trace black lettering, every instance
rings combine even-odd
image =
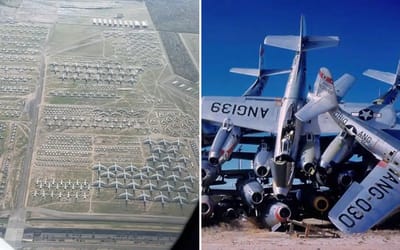
[[[220,110],[220,106],[221,104],[217,102],[213,102],[215,103],[212,103],[211,110],[213,112],[219,112]]]
[[[247,116],[253,115],[251,116],[256,117],[257,117],[257,115],[258,107],[254,108],[251,106],[249,108],[248,115]]]
[[[234,115],[236,110],[237,105],[235,104],[234,103],[233,108],[232,115]]]
[[[363,199],[359,198],[360,199],[357,199],[355,203],[356,203],[357,206],[365,212],[369,212],[372,208],[372,207],[368,202]]]
[[[347,208],[347,212],[351,215],[356,219],[359,220],[363,218],[363,215],[361,211],[354,206],[350,205],[352,206],[350,206]]]
[[[262,118],[266,118],[265,117],[267,114],[269,110],[268,108],[265,109],[261,108],[261,114]]]
[[[399,182],[397,178],[395,177],[390,173],[389,172],[387,176],[383,176],[383,178],[384,178],[391,181],[391,182],[395,184],[399,184]],[[395,174],[393,170],[391,169],[388,170]]]
[[[354,220],[352,218],[351,219],[349,215],[345,214],[341,214],[338,218],[340,222],[346,226],[346,227],[350,228],[354,226],[355,224]]]
[[[376,186],[378,187],[383,191],[387,193],[388,193],[390,192],[386,190],[389,189],[393,189],[393,187],[385,181],[381,179],[380,178],[381,183],[378,183],[377,181]]]
[[[222,112],[223,113],[227,114],[231,112],[230,111],[231,104],[227,103],[225,103],[224,105],[223,103]]]
[[[240,104],[237,108],[237,114],[242,116],[246,114],[247,108],[247,106],[241,105]]]
[[[384,197],[384,193],[376,187],[372,186],[374,187],[370,187],[368,190],[368,191],[370,194],[378,199],[383,199]]]

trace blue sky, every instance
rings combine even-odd
[[[377,0],[328,1],[262,0],[257,1],[233,0],[202,0],[202,27],[201,31],[202,47],[202,96],[212,95],[239,96],[255,79],[251,77],[238,75],[229,72],[230,67],[257,67],[259,44],[263,42],[265,35],[299,35],[300,14],[305,15],[307,35],[335,35],[340,37],[340,43],[338,47],[312,51],[307,54],[307,85],[313,85],[318,69],[323,66],[329,68],[334,78],[338,78],[344,73],[350,73],[357,79],[351,90],[344,99],[345,101],[360,102],[369,102],[378,96],[379,91],[384,92],[390,86],[364,76],[361,73],[368,68],[394,72],[400,57],[400,4],[394,0],[381,1]],[[295,52],[266,46],[265,55],[265,64],[267,68],[290,68]],[[264,92],[264,96],[282,96],[288,75],[271,77]]]

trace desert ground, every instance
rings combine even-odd
[[[291,234],[283,232],[271,232],[266,229],[260,229],[248,221],[242,219],[229,223],[225,223],[215,226],[203,227],[201,231],[201,249],[206,250],[210,249],[215,250],[250,249],[266,249],[270,250],[274,249],[297,250],[307,249],[308,250],[341,249],[361,250],[392,249],[400,249],[400,232],[397,230],[371,230],[364,234],[346,235],[334,229],[329,230],[338,234],[339,238],[327,237],[323,237],[319,235],[312,234],[307,238],[300,236],[304,236],[304,232],[295,232]]]

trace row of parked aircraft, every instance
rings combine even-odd
[[[219,97],[215,96],[202,98],[202,141],[203,151],[202,174],[202,217],[205,224],[225,218],[236,217],[243,213],[248,216],[255,216],[260,224],[276,230],[293,218],[319,217],[329,219],[341,231],[349,233],[364,232],[383,221],[400,207],[400,152],[399,133],[400,129],[394,104],[400,87],[400,62],[395,74],[376,70],[367,70],[363,74],[392,85],[388,91],[370,103],[346,103],[342,100],[356,79],[347,73],[335,81],[327,68],[321,68],[317,74],[313,91],[307,94],[305,76],[307,51],[339,45],[339,38],[335,36],[310,36],[305,33],[305,22],[302,16],[300,23],[300,34],[296,36],[266,36],[263,44],[295,51],[295,55],[290,69],[265,69],[263,65],[264,45],[260,47],[259,69],[232,68],[232,72],[258,77],[241,97]],[[275,74],[289,74],[283,98],[273,98],[261,96],[269,78]],[[233,158],[252,160],[252,169],[225,169],[223,164]],[[238,144],[256,144],[259,149],[255,152],[244,152]],[[228,179],[236,180],[236,188],[232,190],[218,184],[225,184]]]

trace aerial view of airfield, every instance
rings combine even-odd
[[[194,0],[98,1],[69,1],[9,0],[0,2],[0,237],[17,249],[100,249],[128,249],[169,249],[179,236],[198,201],[198,65],[199,57],[198,2]]]

